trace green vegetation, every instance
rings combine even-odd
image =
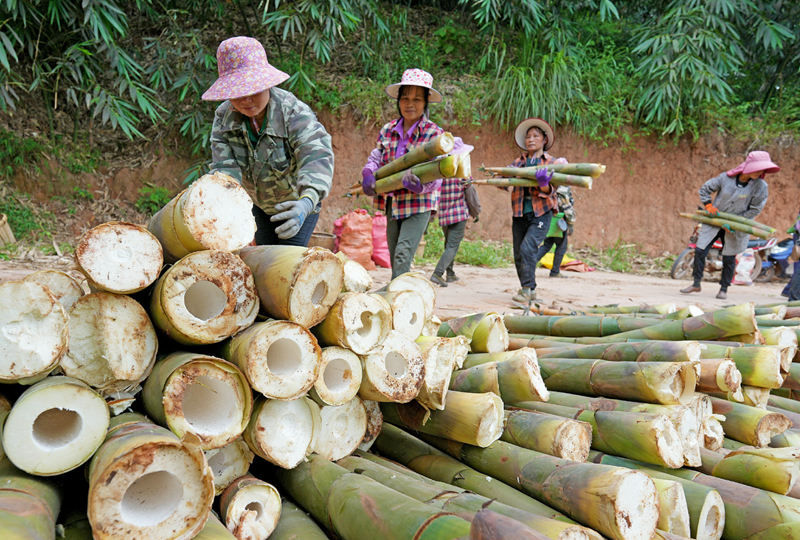
[[[17,193],[10,193],[4,190],[0,199],[0,214],[6,214],[9,225],[18,241],[24,240],[34,242],[51,238],[53,229],[56,224],[56,219],[54,215],[31,202],[27,196]]]
[[[512,247],[510,242],[471,241],[464,239],[460,245],[455,261],[456,263],[494,268],[505,267],[513,265]],[[444,238],[443,231],[435,219],[429,225],[424,237],[425,245],[422,257],[415,257],[414,263],[418,265],[436,264],[444,249]]]
[[[167,188],[160,186],[155,186],[149,183],[139,189],[140,196],[135,203],[136,209],[145,214],[152,216],[172,199],[172,195]]]
[[[0,128],[0,178],[10,178],[14,176],[18,170],[30,170],[38,172],[36,165],[45,148],[37,139],[19,137],[13,133]]]
[[[627,273],[647,274],[667,276],[676,256],[666,253],[655,257],[645,252],[642,247],[634,243],[626,243],[622,239],[618,239],[613,246],[603,249],[592,247],[582,248],[569,253],[569,255],[580,259],[590,266],[603,270]]]

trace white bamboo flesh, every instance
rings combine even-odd
[[[436,299],[436,291],[435,287],[430,281],[425,274],[411,271],[400,275],[390,281],[386,287],[386,291],[390,292],[407,291],[407,290],[417,292],[423,299],[425,307],[425,319],[429,320],[433,317]]]
[[[252,540],[267,539],[276,528],[282,509],[281,495],[275,487],[268,483],[250,476],[237,480],[221,498],[220,509],[227,528],[238,540]]]
[[[397,331],[405,335],[410,339],[415,340],[421,335],[426,321],[425,314],[425,303],[423,297],[415,291],[399,291],[395,292],[381,292],[377,293],[390,304],[392,315],[392,329]]]
[[[362,376],[362,368],[360,359],[353,351],[340,347],[333,346],[322,349],[319,374],[310,392],[312,397],[332,406],[342,405],[353,399],[357,394],[361,384]]]
[[[658,478],[652,478],[658,492],[659,500],[659,517],[657,525],[659,529],[688,539],[691,535],[690,526],[690,517],[686,497],[682,486],[679,482]]]
[[[448,391],[453,370],[456,369],[458,344],[454,338],[418,338],[417,343],[423,356],[424,366],[424,375],[423,384],[416,399],[423,405],[430,409],[443,410],[445,407],[447,391]]]
[[[372,278],[367,270],[359,263],[349,258],[342,252],[337,252],[336,256],[342,261],[343,265],[344,278],[343,285],[343,292],[366,292],[372,288],[373,284]]]
[[[441,326],[442,322],[436,315],[434,315],[425,321],[421,335],[434,337],[438,335],[438,331],[440,326]]]
[[[483,352],[490,353],[507,351],[509,344],[509,336],[502,316],[496,313],[488,313],[485,318],[475,330],[472,336],[471,343],[471,348],[472,352],[479,353]]]
[[[27,389],[17,400],[6,418],[3,430],[3,447],[7,456],[16,467],[31,474],[42,476],[58,475],[74,469],[89,460],[104,440],[110,419],[108,408],[102,397],[83,382],[64,376],[54,376],[45,379]]]
[[[777,347],[780,352],[781,358],[781,369],[783,373],[787,373],[796,354],[798,349],[798,340],[797,335],[793,328],[787,327],[775,327],[773,328],[764,328],[760,330],[765,340],[765,344]]]
[[[770,388],[766,388],[744,385],[741,388],[742,399],[741,402],[747,405],[763,409],[767,408],[770,392]]]
[[[158,343],[154,327],[144,308],[131,297],[103,292],[98,292],[78,298],[69,313],[69,329],[70,339],[67,352],[61,360],[61,368],[66,375],[82,380],[105,395],[110,395],[116,392],[126,392],[138,386],[150,374],[156,358]]]
[[[252,200],[245,189],[234,178],[222,173],[216,172],[202,176],[188,188],[180,193],[151,218],[148,228],[161,242],[164,247],[164,257],[167,262],[174,262],[191,252],[209,249],[227,251],[235,251],[249,244],[254,238],[256,227],[255,220],[252,214]]]
[[[405,403],[414,399],[418,394],[424,379],[424,362],[419,348],[415,343],[396,331],[391,331],[381,346],[376,348],[368,354],[361,356],[362,366],[362,382],[358,395],[363,399],[384,402],[396,402]]]
[[[252,462],[255,456],[242,438],[240,438],[222,447],[204,451],[207,462],[213,473],[215,493],[218,495],[228,487],[233,481],[247,473]]]
[[[332,253],[326,249],[318,247],[307,248],[300,246],[276,246],[246,247],[238,253],[253,272],[263,312],[273,318],[289,320],[308,328],[315,326],[325,318],[330,308],[337,299],[343,287],[344,278],[343,263]]]
[[[302,462],[313,449],[320,430],[320,407],[309,398],[302,397],[294,400],[258,400],[249,424],[244,433],[244,438],[250,448],[255,454],[280,467],[290,469]]]
[[[392,315],[390,306],[381,296],[364,293],[349,292],[341,294],[329,311],[326,317],[319,326],[315,328],[315,333],[322,345],[337,345],[347,348],[360,355],[365,354],[381,344],[388,334],[392,326]]]
[[[54,369],[67,348],[69,336],[67,313],[49,289],[38,283],[31,281],[10,281],[0,285],[0,381],[14,382],[46,374]]]
[[[195,251],[168,268],[157,281],[152,293],[150,305],[154,323],[170,338],[180,343],[190,345],[217,343],[251,325],[258,314],[259,303],[252,274],[240,258],[228,251]]]
[[[254,324],[231,339],[223,348],[223,356],[238,366],[245,374],[252,388],[269,398],[280,399],[294,399],[303,395],[313,386],[320,372],[321,350],[315,338],[307,329],[296,323],[288,321],[270,320]]]
[[[709,491],[701,508],[697,524],[696,540],[719,540],[723,535],[726,516],[724,502],[719,492],[715,490]]]
[[[45,269],[33,272],[24,277],[22,281],[32,281],[40,284],[46,287],[52,293],[65,309],[68,312],[77,299],[83,296],[84,292],[79,282],[67,273],[56,270]]]
[[[162,247],[157,238],[144,227],[124,222],[108,222],[87,231],[82,237],[75,250],[75,259],[80,270],[85,274],[90,285],[93,289],[120,294],[131,294],[142,290],[154,282],[161,270],[163,263],[163,254]]]
[[[356,397],[346,403],[338,406],[321,406],[320,411],[320,429],[313,448],[314,452],[326,459],[333,461],[340,459],[354,452],[362,442],[367,430],[367,414],[361,399]]]
[[[366,452],[370,449],[380,433],[383,423],[383,416],[378,402],[367,400],[361,400],[367,415],[367,426],[365,435],[358,447],[361,450]]]

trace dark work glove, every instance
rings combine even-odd
[[[535,177],[538,185],[540,189],[546,188],[549,184],[552,177],[554,173],[550,172],[545,169],[540,169],[536,171]]]
[[[373,171],[365,167],[362,171],[362,189],[366,195],[371,196],[375,196],[376,194],[375,188],[376,184],[376,179]]]
[[[283,221],[283,223],[274,230],[279,239],[288,239],[294,237],[300,230],[305,220],[314,209],[314,205],[310,198],[303,196],[300,200],[288,201],[277,204],[274,208],[280,213],[273,215],[270,219],[271,222],[276,222]]]
[[[416,194],[422,193],[424,189],[424,185],[418,177],[408,170],[402,178],[402,183],[403,187]]]

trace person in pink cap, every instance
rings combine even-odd
[[[769,154],[764,151],[753,151],[748,154],[745,160],[736,167],[705,182],[699,190],[701,204],[710,214],[715,215],[719,212],[729,213],[752,219],[759,215],[766,203],[768,196],[768,186],[764,179],[766,174],[778,172],[781,168],[771,161]],[[723,242],[722,260],[723,265],[719,291],[715,298],[725,299],[734,274],[736,255],[746,249],[749,234],[743,232],[703,224],[700,229],[695,249],[693,268],[693,283],[679,292],[686,294],[700,292],[706,256],[710,247],[717,238]],[[716,193],[713,202],[711,196]]]
[[[428,118],[428,104],[442,102],[442,95],[433,88],[433,76],[420,69],[406,69],[399,83],[389,85],[385,90],[390,97],[396,100],[399,117],[385,124],[379,132],[376,148],[372,150],[362,171],[362,187],[365,194],[375,197],[375,207],[387,214],[387,241],[390,254],[393,278],[410,270],[414,254],[423,236],[432,212],[437,209],[441,180],[424,185],[410,170],[402,179],[404,189],[385,194],[377,195],[375,191],[376,180],[375,173],[380,167],[405,154],[411,149],[432,139],[444,131]]]
[[[224,101],[216,110],[211,133],[212,170],[228,174],[243,184],[254,199],[253,211],[257,226],[255,241],[257,245],[268,244],[306,245],[318,220],[321,200],[329,193],[332,182],[334,159],[330,136],[309,107],[288,91],[276,87],[290,76],[269,64],[265,50],[259,41],[250,37],[238,36],[222,41],[217,50],[219,79],[201,96],[206,101]]]

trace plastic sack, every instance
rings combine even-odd
[[[387,268],[391,268],[391,259],[388,247],[387,236],[387,217],[381,212],[377,212],[372,220],[372,260],[379,266]]]
[[[353,260],[359,263],[368,270],[372,270],[376,268],[372,260],[373,251],[372,246],[373,227],[372,218],[365,209],[357,209],[341,216],[341,229],[334,223],[334,232],[338,239],[337,249]]]
[[[733,278],[732,283],[736,285],[752,285],[753,283],[751,277],[755,264],[755,258],[752,248],[748,248],[744,251],[736,256],[736,262],[734,278]]]

